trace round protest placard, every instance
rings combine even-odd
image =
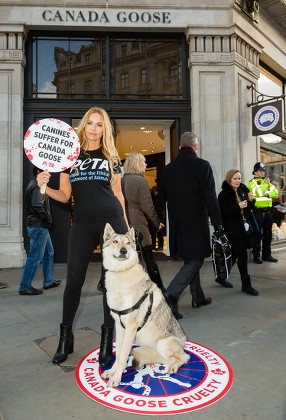
[[[74,129],[66,123],[60,120],[52,118],[48,118],[37,121],[29,127],[24,136],[24,150],[29,160],[38,168],[52,172],[60,172],[65,170],[72,166],[77,159],[80,151],[80,141]]]

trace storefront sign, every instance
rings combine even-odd
[[[115,15],[107,10],[103,11],[95,10],[61,10],[49,9],[43,11],[42,16],[43,20],[47,22],[82,22],[80,23],[88,22],[109,24],[115,18],[117,23],[127,23],[136,24],[141,23],[144,24],[155,23],[171,24],[171,13],[166,11],[129,11],[118,11]]]
[[[218,22],[225,22],[225,10],[222,8],[213,8],[211,15],[206,12],[206,8],[182,8],[174,6],[173,8],[160,8],[134,7],[130,8],[102,7],[61,7],[43,6],[45,7],[33,6],[12,6],[3,4],[1,7],[1,17],[3,22],[24,22],[29,28],[38,27],[52,28],[56,27],[63,31],[67,28],[85,28],[91,31],[93,27],[104,31],[108,28],[131,29],[137,30],[146,28],[152,28],[160,30],[177,30],[184,31],[188,25],[197,25],[199,21],[201,26],[210,25],[214,25]]]
[[[284,121],[283,114],[284,104],[283,100],[279,100],[266,104],[253,106],[252,111],[252,135],[255,136],[272,133],[275,133],[284,130]]]

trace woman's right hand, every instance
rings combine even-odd
[[[47,184],[49,182],[51,175],[48,171],[43,171],[38,174],[36,179],[37,179],[38,186],[41,187],[45,184]]]
[[[239,201],[239,205],[241,209],[248,207],[247,206],[247,200],[245,200],[240,202]]]

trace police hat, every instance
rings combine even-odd
[[[252,174],[254,175],[257,170],[261,170],[265,171],[265,167],[263,163],[261,162],[257,162],[254,166]]]

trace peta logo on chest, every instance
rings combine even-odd
[[[74,166],[78,168],[81,171],[88,169],[94,170],[95,169],[108,171],[109,170],[108,161],[104,159],[92,158],[87,158],[83,160],[78,159]]]

